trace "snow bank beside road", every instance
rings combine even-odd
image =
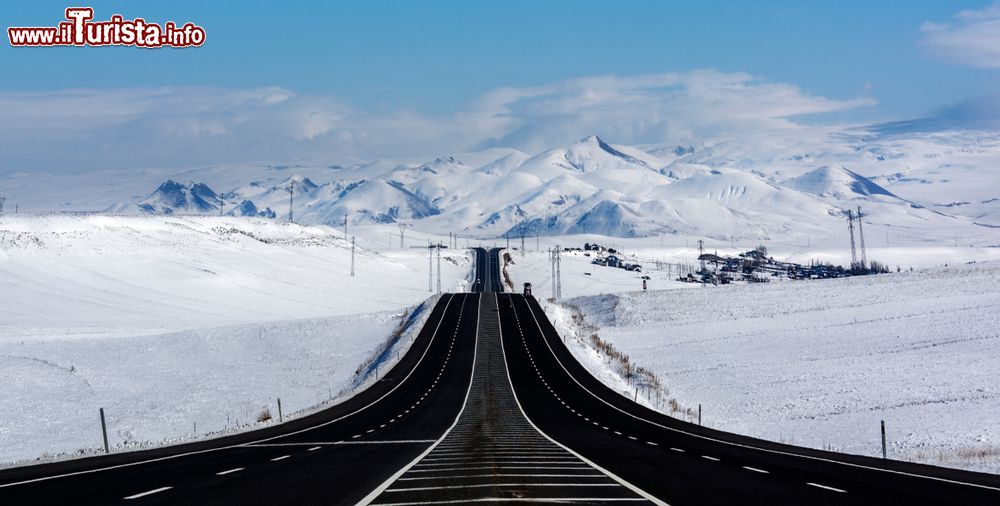
[[[0,425],[0,463],[31,460],[44,455],[88,454],[102,447],[98,408],[106,408],[111,446],[125,448],[182,440],[222,431],[243,430],[266,408],[277,418],[276,398],[281,396],[284,415],[314,407],[363,386],[367,370],[358,367],[380,359],[383,372],[409,344],[409,337],[419,330],[437,297],[427,298],[427,249],[375,251],[358,242],[355,277],[350,277],[350,245],[338,230],[254,219],[194,217],[16,216],[0,218],[0,385],[0,403],[7,411]],[[465,251],[445,251],[442,263],[442,288],[463,289],[471,261]],[[392,339],[413,309],[423,304],[399,339]]]
[[[358,365],[368,358],[375,345],[385,340],[399,323],[399,314],[379,313],[196,330],[128,338],[53,339],[0,342],[0,402],[7,410],[0,434],[0,460],[10,462],[69,453],[91,454],[102,446],[98,408],[105,408],[112,450],[194,438],[198,434],[244,430],[254,425],[265,408],[277,420],[277,397],[281,398],[285,416],[336,398],[352,382]]]
[[[564,302],[580,309],[601,338],[632,358],[634,365],[652,370],[682,407],[704,405],[704,423],[715,428],[793,444],[866,455],[880,455],[879,420],[886,420],[890,457],[1000,473],[1000,386],[995,379],[1000,350],[1000,263],[992,262],[913,272],[833,280],[725,286],[649,292],[620,292],[612,295],[575,297]],[[572,313],[564,308],[548,312],[561,318],[562,329],[581,324],[566,319]],[[590,360],[599,377],[607,377],[607,365]],[[581,287],[597,294],[598,287]]]

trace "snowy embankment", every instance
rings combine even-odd
[[[427,298],[427,249],[374,251],[359,240],[354,277],[350,276],[350,245],[338,230],[253,219],[200,217],[17,216],[0,218],[0,385],[0,403],[7,412],[0,426],[0,463],[24,462],[40,457],[92,453],[102,446],[98,408],[105,407],[111,445],[119,449],[188,439],[252,427],[265,409],[276,419],[279,396],[286,417],[311,410],[363,388],[373,360],[389,367],[423,323],[437,297]],[[471,265],[464,250],[445,253],[441,279],[444,290],[462,290]]]
[[[611,386],[629,392],[638,382],[641,394],[649,392],[646,403],[688,420],[701,403],[705,426],[798,445],[866,455],[880,455],[880,420],[886,421],[889,457],[991,472],[1000,472],[1000,383],[996,382],[1000,349],[1000,263],[992,262],[845,279],[708,287],[683,290],[625,291],[620,287],[636,283],[635,276],[586,264],[583,259],[563,258],[564,296],[568,296],[566,277],[583,293],[597,294],[564,299],[561,304],[544,304],[560,331],[575,338],[574,352]],[[641,367],[653,374],[631,381],[622,378],[623,367],[595,350],[591,334],[629,358],[631,370]],[[530,256],[510,269],[516,281],[533,279],[548,285],[548,261]],[[662,280],[655,287],[681,285]],[[542,286],[542,296],[548,297],[548,286]],[[593,272],[584,278],[577,270]]]

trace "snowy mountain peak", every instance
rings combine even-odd
[[[273,189],[278,190],[287,190],[290,186],[294,185],[295,190],[298,192],[310,192],[320,187],[307,177],[295,174],[274,186]]]
[[[862,198],[875,195],[883,195],[888,197],[897,198],[894,194],[867,178],[841,166],[834,167],[824,166],[802,175],[789,181],[789,186],[804,192],[826,197],[832,197],[840,199],[847,199]]]
[[[272,219],[276,217],[276,213],[271,208],[267,208],[261,211],[251,200],[245,200],[239,205],[231,210],[226,214],[233,216],[258,217],[270,218]]]
[[[226,214],[288,217],[293,209],[296,222],[334,225],[409,222],[425,231],[470,231],[480,234],[555,234],[582,233],[615,236],[640,236],[664,233],[690,234],[711,238],[767,237],[786,234],[815,235],[842,228],[840,210],[862,206],[873,221],[921,228],[982,226],[1000,196],[984,192],[976,202],[956,201],[946,214],[887,191],[914,192],[928,186],[925,182],[886,178],[877,164],[892,164],[891,173],[900,173],[899,165],[916,163],[885,147],[825,154],[817,149],[798,158],[787,153],[757,161],[747,157],[744,146],[700,143],[694,148],[675,149],[676,144],[645,149],[612,144],[595,135],[534,155],[508,150],[492,150],[433,158],[423,163],[380,160],[346,167],[331,180],[325,165],[311,172],[247,175],[243,184],[226,193]],[[181,184],[169,179],[145,199],[111,206],[109,213],[218,213],[218,195],[202,183]],[[878,183],[858,173],[883,174]],[[953,216],[977,205],[977,214]],[[294,182],[296,192],[290,196],[286,188]],[[869,151],[885,158],[870,158]],[[240,182],[229,178],[226,185]]]
[[[163,183],[149,196],[137,203],[138,208],[143,212],[158,214],[169,214],[177,212],[192,213],[202,213],[218,209],[218,204],[220,200],[220,196],[204,183],[191,182],[184,184],[169,179]]]
[[[613,170],[635,168],[652,169],[650,163],[642,159],[639,153],[626,153],[619,149],[614,147],[595,135],[591,135],[574,143],[560,153],[564,166],[575,171],[584,173],[602,170]],[[645,157],[649,157],[648,153],[644,153]]]

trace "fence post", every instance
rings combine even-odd
[[[886,442],[885,421],[881,419],[881,436],[882,454],[882,458],[885,459],[887,458]]]
[[[102,430],[103,438],[105,453],[109,453],[109,447],[106,426],[105,416],[103,407],[99,408]]]
[[[698,425],[701,426],[702,424],[702,407],[700,403],[698,405]]]
[[[278,398],[277,399],[277,403],[279,414],[279,423],[282,423],[283,421],[282,409],[280,397]]]

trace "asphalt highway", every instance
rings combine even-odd
[[[442,504],[520,502],[563,502],[597,504],[628,502],[680,505],[723,504],[811,505],[842,504],[1000,504],[1000,476],[813,450],[754,439],[685,423],[632,402],[633,391],[618,392],[604,385],[575,359],[534,298],[504,291],[499,250],[474,249],[473,293],[445,294],[437,301],[406,355],[377,381],[343,402],[313,414],[250,432],[180,445],[0,470],[0,504],[293,504]]]
[[[1000,504],[1000,476],[820,451],[769,442],[708,429],[680,421],[632,402],[633,391],[615,392],[592,376],[570,353],[535,299],[507,293],[511,305],[501,304],[501,330],[512,383],[527,417],[550,437],[641,490],[669,504],[766,504],[770,505],[877,504]]]
[[[471,378],[479,301],[477,294],[446,294],[440,299],[406,355],[375,384],[346,401],[319,413],[253,432],[190,444],[0,470],[0,505],[29,504],[108,504],[140,501],[145,504],[354,504],[439,438],[457,417]]]

